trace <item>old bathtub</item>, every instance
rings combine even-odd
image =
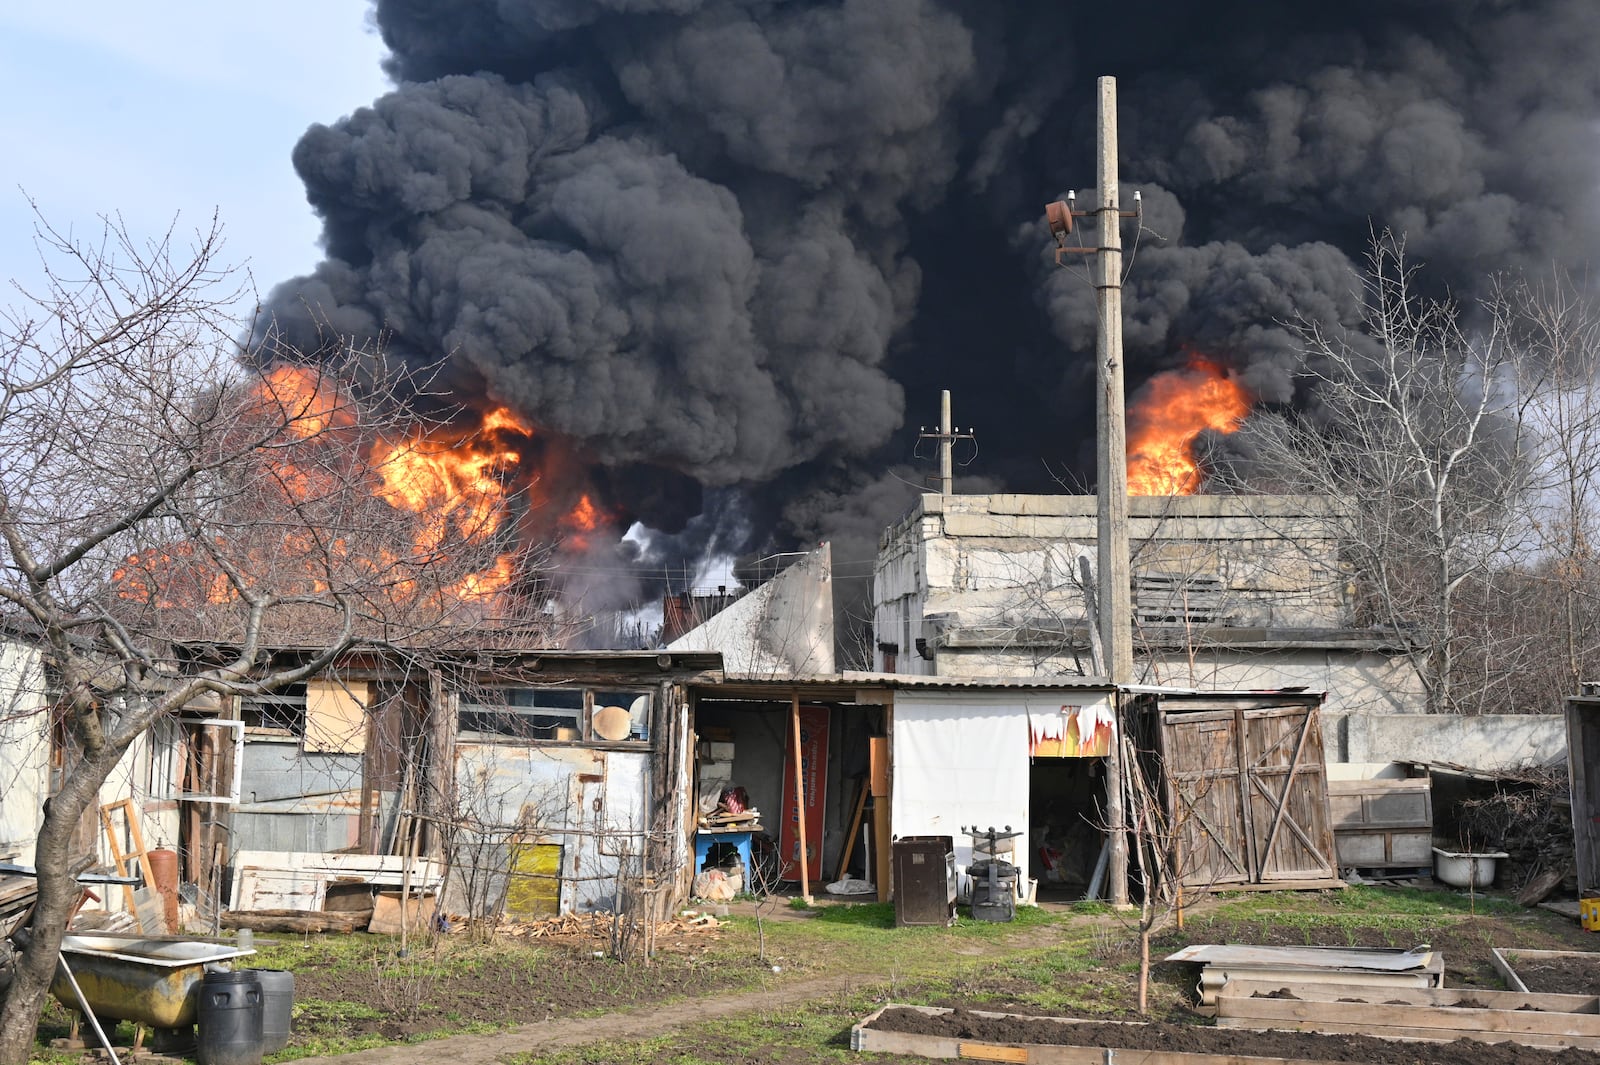
[[[160,1028],[180,1028],[195,1024],[198,1010],[198,991],[206,966],[254,954],[254,949],[238,949],[229,944],[194,940],[170,940],[134,937],[68,934],[62,942],[62,955],[95,1014],[102,1021],[117,1019]],[[59,969],[50,989],[56,1000],[75,1012],[80,1007],[69,983]]]

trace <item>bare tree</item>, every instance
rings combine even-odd
[[[1521,559],[1502,576],[1498,595],[1485,606],[1497,631],[1525,636],[1504,673],[1508,704],[1520,709],[1556,709],[1564,696],[1577,692],[1588,662],[1600,647],[1600,557],[1596,553],[1600,540],[1600,306],[1559,275],[1542,283],[1521,282],[1505,288],[1503,300],[1518,309],[1517,335],[1524,352],[1523,387],[1538,396],[1528,410],[1529,422],[1541,445],[1529,502],[1529,526],[1535,539],[1533,557]]]
[[[1253,416],[1239,432],[1260,459],[1245,477],[1251,488],[1315,493],[1351,502],[1344,510],[1343,548],[1358,577],[1362,619],[1409,645],[1432,712],[1479,711],[1484,690],[1461,667],[1468,639],[1461,606],[1472,581],[1485,582],[1527,546],[1522,506],[1532,480],[1536,442],[1529,415],[1545,384],[1527,371],[1516,331],[1517,306],[1501,294],[1474,308],[1474,324],[1454,301],[1422,296],[1399,237],[1386,232],[1373,239],[1364,284],[1365,329],[1339,334],[1311,321],[1299,323],[1316,407],[1304,414]]]
[[[426,377],[388,365],[379,351],[345,345],[312,370],[264,324],[239,315],[241,279],[221,264],[220,226],[138,242],[116,219],[87,242],[39,220],[36,231],[46,274],[37,291],[13,284],[17,304],[0,315],[0,505],[0,605],[40,643],[53,678],[51,706],[40,708],[40,727],[53,720],[66,741],[58,787],[45,804],[36,847],[39,892],[30,935],[0,1004],[0,1063],[26,1062],[70,910],[78,897],[72,833],[125,752],[152,727],[199,700],[265,693],[315,674],[355,647],[419,649],[480,639],[485,626],[527,647],[546,616],[529,600],[514,594],[513,576],[537,571],[536,549],[516,540],[490,459],[480,490],[417,506],[419,455],[436,459],[464,438],[438,418],[420,418],[405,400],[427,390]],[[298,649],[290,665],[267,654],[277,644]],[[211,647],[199,660],[184,653],[197,639]],[[236,338],[254,337],[243,359]]]

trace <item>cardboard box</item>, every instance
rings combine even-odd
[[[425,931],[432,925],[436,908],[436,899],[431,895],[414,895],[406,902],[403,918],[400,892],[385,892],[377,893],[374,902],[374,911],[367,931],[378,934],[398,935],[402,930],[402,920],[409,926],[410,931],[414,933]]]

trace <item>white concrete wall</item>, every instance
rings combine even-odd
[[[35,841],[49,784],[49,723],[43,658],[36,649],[22,642],[8,639],[0,641],[0,840],[0,854],[13,855],[9,860],[24,864],[33,864]]]
[[[1487,716],[1326,713],[1323,728],[1328,761],[1355,762],[1415,761],[1455,764],[1482,771],[1565,764],[1567,746],[1564,719],[1559,715],[1491,715]]]
[[[1399,713],[1420,711],[1425,697],[1411,661],[1349,631],[1352,619],[1348,581],[1338,555],[1338,506],[1316,497],[1137,497],[1130,500],[1135,578],[1163,578],[1177,583],[1171,604],[1183,611],[1191,602],[1215,605],[1215,624],[1197,614],[1186,641],[1183,625],[1145,620],[1135,626],[1135,651],[1141,682],[1240,690],[1301,686],[1329,692],[1332,709]],[[918,675],[1043,677],[1092,672],[1080,560],[1095,558],[1095,499],[1086,496],[924,495],[917,510],[882,536],[874,576],[877,670],[889,668],[881,644],[898,645],[895,672]],[[1158,615],[1156,596],[1148,590],[1134,604]],[[923,661],[914,649],[921,636],[934,658]]]
[[[0,641],[0,790],[0,853],[21,864],[33,864],[37,832],[42,819],[42,805],[51,785],[49,704],[43,657],[35,647],[16,640]],[[155,757],[156,750],[168,750],[169,733],[165,730],[145,734],[136,741],[99,790],[99,803],[104,804],[131,798],[140,817],[140,829],[146,848],[173,847],[178,841],[177,804],[170,799],[178,782],[168,774],[182,770],[177,757]],[[113,860],[96,811],[90,811],[99,861],[109,866]],[[114,908],[120,905],[121,892],[108,892],[105,901]],[[132,849],[124,834],[123,851]]]
[[[875,602],[879,607],[878,641],[897,643],[895,622],[920,605],[923,615],[946,614],[960,628],[1016,627],[1029,619],[1081,620],[1086,616],[1075,565],[1079,553],[1093,557],[1096,534],[1095,499],[1087,496],[924,495],[918,510],[883,534],[875,570]],[[1132,498],[1130,529],[1135,577],[1161,577],[1183,582],[1200,578],[1219,581],[1223,613],[1235,627],[1336,628],[1349,624],[1347,581],[1339,563],[1334,507],[1325,501],[1306,497],[1189,496]]]
[[[1333,712],[1357,711],[1396,714],[1415,713],[1422,705],[1424,694],[1414,669],[1405,658],[1375,651],[1304,648],[1237,648],[1198,646],[1191,657],[1177,650],[1153,653],[1147,648],[1135,648],[1136,682],[1224,691],[1269,690],[1296,687],[1328,693],[1326,707]],[[1091,671],[1087,651],[1077,655],[1057,653],[1056,648],[1020,646],[1009,648],[946,648],[936,655],[937,674],[945,676],[1008,678],[1046,678]]]

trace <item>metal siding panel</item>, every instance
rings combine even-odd
[[[639,851],[643,844],[632,837],[613,834],[637,820],[647,830],[649,752],[608,752],[589,748],[464,742],[457,745],[456,776],[459,800],[468,812],[490,825],[512,825],[526,818],[541,839],[562,845],[564,873],[570,879],[561,894],[563,908],[586,909],[608,907],[613,903],[620,850]],[[502,882],[511,857],[509,846],[496,850],[489,860],[499,863],[499,870],[484,870],[485,874]]]

